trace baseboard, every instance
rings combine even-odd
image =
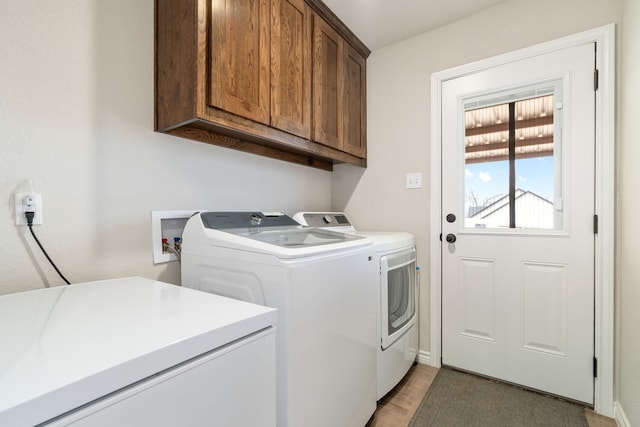
[[[430,352],[421,350],[418,353],[417,361],[422,364],[431,365],[431,356]]]
[[[631,427],[631,425],[622,408],[622,407],[618,401],[614,401],[614,417],[619,427]]]

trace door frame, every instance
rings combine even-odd
[[[599,75],[598,89],[595,93],[596,111],[595,212],[598,217],[598,231],[595,238],[595,355],[597,359],[598,375],[595,381],[594,408],[596,412],[609,417],[614,417],[613,381],[614,377],[614,286],[615,172],[615,23],[469,64],[434,73],[431,77],[431,145],[430,149],[431,181],[430,286],[430,330],[431,336],[429,364],[436,367],[441,367],[442,323],[442,268],[441,215],[442,211],[441,194],[441,172],[442,120],[441,107],[443,82],[501,65],[561,49],[593,42],[597,43],[596,65]]]

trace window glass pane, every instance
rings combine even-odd
[[[465,228],[509,228],[509,211],[508,207],[509,199],[509,161],[497,161],[467,162],[465,166],[465,186],[466,190],[465,199]]]
[[[536,96],[529,93],[527,97],[512,95],[513,101],[505,102],[503,97],[502,103],[481,108],[466,108],[465,116],[465,228],[509,229],[561,229],[561,200],[559,196],[559,151],[555,145],[554,132],[554,94]]]
[[[553,182],[553,174],[554,164],[553,157],[541,157],[537,158],[528,158],[516,160],[516,228],[539,229],[554,229]]]

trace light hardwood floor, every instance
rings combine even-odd
[[[439,369],[423,364],[418,364],[412,367],[403,380],[386,396],[379,402],[374,418],[368,427],[407,427]],[[589,427],[616,427],[617,425],[613,419],[596,414],[590,410],[584,410]]]

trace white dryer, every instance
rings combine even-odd
[[[378,401],[395,387],[416,361],[418,349],[416,261],[415,239],[412,234],[405,232],[361,232],[356,230],[346,215],[340,212],[299,212],[292,217],[301,224],[370,238],[373,242],[375,278],[371,286],[379,290],[377,297],[378,316],[377,325],[378,334],[376,342],[377,352],[377,388],[376,397]]]
[[[184,228],[181,254],[182,264],[182,285],[278,309],[277,346],[277,423],[279,427],[362,427],[371,419],[376,407],[376,353],[375,343],[376,293],[370,292],[372,240],[366,238],[323,229],[303,227],[284,214],[255,212],[202,212],[191,217]]]

